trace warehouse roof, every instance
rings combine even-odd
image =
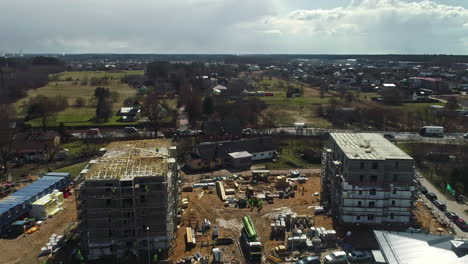
[[[43,177],[27,186],[8,196],[0,201],[0,214],[1,214],[16,206],[20,205],[29,200],[31,203],[48,193],[40,194],[45,190],[49,188],[57,183],[70,176],[70,173],[48,173]],[[41,197],[35,197],[39,195]]]
[[[374,160],[397,159],[412,159],[412,158],[381,135],[376,133],[331,133],[330,135],[349,159]]]
[[[396,232],[380,231],[374,230],[374,235],[378,242],[380,248],[386,259],[388,264],[435,264],[446,263],[457,264],[468,263],[468,256],[464,254],[463,250],[453,251],[463,245],[468,241],[454,240],[454,237],[450,235],[437,235],[421,233]]]

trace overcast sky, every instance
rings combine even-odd
[[[0,49],[8,52],[43,53],[226,53],[232,54],[261,53],[295,53],[318,54],[354,53],[367,54],[395,53],[414,54],[468,54],[468,0],[435,0],[431,1],[401,0],[96,0],[0,0]]]

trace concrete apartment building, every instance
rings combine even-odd
[[[155,254],[165,255],[170,248],[176,227],[178,196],[178,170],[176,160],[176,147],[170,147],[170,141],[160,140],[143,140],[139,141],[115,142],[108,146],[107,151],[101,158],[90,162],[90,166],[83,171],[82,180],[77,190],[77,206],[82,250],[89,261],[109,257],[120,259],[125,258],[135,259],[147,262],[149,258],[154,259]]]
[[[411,213],[410,209],[413,199],[412,186],[415,173],[414,161],[411,157],[380,135],[373,133],[331,133],[323,154],[322,163],[322,201],[331,207],[334,214],[342,224],[387,225],[404,225],[409,223]]]

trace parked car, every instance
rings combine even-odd
[[[423,186],[420,186],[419,189],[422,194],[427,194],[428,192],[427,188]]]
[[[361,262],[368,261],[372,259],[372,255],[370,251],[360,250],[353,250],[349,253],[348,254],[348,260],[351,262]]]
[[[468,133],[466,133],[462,136],[466,139],[468,139]]]
[[[467,232],[468,230],[468,225],[462,218],[458,218],[453,221],[462,231]]]
[[[440,201],[439,200],[435,200],[434,202],[433,200],[434,205],[442,211],[445,211],[446,209],[446,205]]]
[[[100,131],[99,128],[93,128],[89,129],[86,133],[86,135],[91,136],[95,136],[100,135]]]
[[[316,256],[309,256],[307,257],[297,261],[296,264],[320,264],[321,262],[320,263],[320,258]]]
[[[426,196],[430,201],[434,201],[437,200],[438,196],[437,198],[437,195],[431,192],[429,193],[427,193]]]
[[[242,134],[246,134],[247,135],[252,133],[252,129],[250,128],[244,128],[246,129],[242,129]]]
[[[347,263],[348,261],[346,252],[342,251],[338,251],[330,254],[325,257],[325,263]]]
[[[459,218],[458,215],[453,212],[449,211],[447,211],[446,213],[445,211],[445,216],[446,214],[447,218],[451,220],[455,220],[455,219]]]
[[[130,134],[132,133],[136,133],[139,131],[134,127],[125,127],[124,129],[124,133]]]
[[[396,137],[394,135],[390,134],[384,134],[384,138],[389,139],[393,139]]]

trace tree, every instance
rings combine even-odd
[[[458,107],[458,102],[456,97],[452,96],[451,96],[449,97],[448,97],[446,105],[445,105],[448,111],[452,113],[459,108]]]
[[[111,94],[108,88],[101,87],[97,87],[96,89],[95,87],[94,95],[97,99],[96,110],[96,119],[99,121],[107,121],[112,115],[112,103],[110,99],[109,101],[109,98]]]
[[[15,134],[15,127],[14,123],[15,117],[15,112],[11,105],[5,104],[0,104],[0,161],[2,162],[4,174],[8,172],[8,161],[11,156],[13,150]]]
[[[204,114],[209,115],[213,114],[214,112],[214,102],[212,97],[210,96],[208,96],[204,98],[203,103],[203,110]]]
[[[201,96],[197,95],[193,95],[195,96],[192,96],[190,101],[186,108],[186,111],[188,115],[189,123],[193,126],[195,126],[196,122],[201,119],[202,115],[202,101]]]
[[[86,99],[83,98],[83,97],[79,97],[75,99],[75,106],[80,108],[85,106],[86,104]]]
[[[163,119],[167,117],[168,111],[168,107],[165,101],[160,102],[157,95],[154,93],[152,93],[145,96],[143,103],[142,112],[147,116],[153,131],[157,131],[160,126]]]
[[[94,93],[94,97],[99,98],[101,97],[106,98],[110,96],[110,90],[108,88],[100,87],[96,87]]]
[[[320,98],[324,98],[325,96],[325,94],[328,89],[328,83],[326,81],[322,81],[320,85]]]
[[[99,121],[107,121],[112,115],[112,103],[108,98],[100,97],[98,98],[98,102],[96,106],[96,119]]]
[[[30,120],[36,118],[40,118],[42,127],[45,131],[49,126],[49,125],[54,119],[56,113],[59,109],[52,99],[43,95],[39,95],[34,98],[30,99],[28,103],[27,113],[26,120]]]
[[[129,97],[124,100],[123,105],[125,107],[130,107],[135,105],[139,105],[139,103],[137,99],[138,98],[133,97]]]

